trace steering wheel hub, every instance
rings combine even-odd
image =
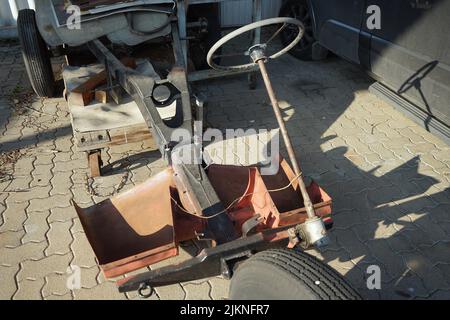
[[[258,44],[253,46],[248,49],[248,53],[253,62],[253,63],[257,63],[259,60],[263,60],[266,61],[267,59],[265,52],[267,45],[265,44]]]

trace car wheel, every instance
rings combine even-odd
[[[299,20],[305,25],[305,34],[297,45],[289,51],[290,54],[299,59],[304,60],[312,60],[312,46],[315,41],[313,33],[312,20],[307,0],[287,0],[281,7],[279,14],[280,17],[291,17]],[[289,25],[280,34],[281,41],[285,46],[292,42],[293,38],[297,35],[298,29],[293,25]]]
[[[36,94],[40,97],[52,97],[55,90],[55,81],[50,60],[50,53],[46,44],[40,34],[36,23],[34,10],[29,9],[19,10],[19,13],[17,21],[18,33],[22,49],[22,54],[27,73],[32,86]]]
[[[256,254],[238,266],[231,280],[230,289],[230,299],[241,300],[335,300],[357,300],[361,299],[360,295],[352,288],[342,276],[321,261],[301,251],[293,249],[270,249]]]
[[[207,33],[195,34],[195,40],[190,41],[189,55],[196,69],[201,70],[208,69],[209,66],[206,60],[207,54],[209,50],[221,37],[220,15],[219,4],[205,4],[193,6],[189,10],[187,18],[188,22],[196,22],[200,19],[203,19],[207,21]]]

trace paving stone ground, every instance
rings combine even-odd
[[[321,62],[302,62],[286,55],[268,66],[297,153],[306,174],[316,180],[333,197],[334,221],[330,246],[322,252],[308,250],[342,274],[368,299],[450,299],[450,147],[368,92],[372,80],[355,66],[335,57]],[[128,190],[165,167],[157,152],[151,151],[145,142],[113,147],[103,152],[103,160],[109,169],[104,177],[88,179],[86,156],[74,148],[67,104],[62,98],[38,99],[31,94],[18,46],[2,45],[0,53],[0,299],[138,299],[135,293],[121,294],[116,291],[113,281],[105,280],[100,271],[70,200],[84,206],[98,202],[120,191]],[[256,90],[248,90],[245,76],[211,81],[197,86],[209,99],[207,114],[208,126],[221,129],[232,128],[274,129],[277,125],[260,79]],[[158,288],[153,299],[226,299],[229,281],[217,277]],[[381,270],[381,290],[367,290],[367,267],[377,265]],[[69,290],[66,284],[76,266],[81,271],[81,289]],[[179,261],[198,251],[194,244],[187,244],[175,261]],[[245,155],[235,152],[233,159],[242,165],[248,162]],[[221,153],[215,153],[215,161],[221,161]],[[155,267],[172,262],[165,261]]]

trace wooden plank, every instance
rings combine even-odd
[[[105,69],[99,73],[95,74],[89,78],[84,82],[70,92],[70,97],[71,103],[82,106],[88,105],[94,98],[94,90],[99,86],[106,84],[107,80],[107,74]],[[132,68],[136,68],[136,63],[134,59],[129,57],[121,59],[121,62],[127,67]]]
[[[145,124],[145,121],[136,103],[130,97],[126,97],[122,104],[118,105],[111,101],[105,104],[101,103],[92,103],[88,106],[84,107],[80,106],[70,106],[72,125],[76,131],[85,132],[127,127],[137,125]]]
[[[96,90],[95,93],[95,99],[97,102],[106,104],[107,103],[109,99],[108,98],[108,94],[106,90]]]
[[[90,170],[91,176],[92,178],[101,176],[101,167],[102,163],[101,158],[101,150],[97,150],[88,154],[88,162]]]
[[[141,125],[136,125],[119,128],[109,129],[107,132],[108,137],[101,141],[94,142],[87,144],[80,141],[81,137],[95,138],[100,133],[104,134],[104,130],[98,131],[93,131],[75,134],[76,144],[78,151],[88,151],[92,150],[101,149],[109,146],[120,145],[137,142],[148,141],[151,149],[153,150],[157,150],[157,146],[152,136],[151,132],[145,124],[139,124]]]
[[[74,135],[76,142],[77,149],[80,151],[87,151],[91,150],[102,149],[108,146],[110,142],[109,134],[107,130],[97,130],[99,131],[82,132],[78,132],[74,131]],[[102,139],[97,138],[101,135]]]
[[[138,125],[129,127],[113,129],[109,130],[110,140],[111,138],[109,145],[119,145],[129,143],[137,142],[147,140],[152,140],[151,146],[156,149],[156,144],[148,127],[144,124],[141,125]]]

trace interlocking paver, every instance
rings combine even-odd
[[[407,267],[405,265],[400,256],[399,256],[392,251],[386,239],[375,239],[367,242],[367,246],[373,256],[377,261],[376,265],[380,262],[387,271],[384,277],[387,280],[396,279],[402,275],[405,271]]]
[[[50,181],[51,185],[51,188],[50,195],[62,194],[66,194],[68,189],[69,190],[70,190],[72,186],[71,175],[72,177],[72,171],[69,171],[65,172],[54,172],[54,173]]]
[[[436,290],[436,291],[432,293],[429,297],[429,298],[439,300],[449,300],[450,298],[450,290]]]
[[[86,178],[83,184],[75,184],[71,187],[70,191],[72,195],[72,200],[79,205],[84,206],[92,204],[92,195],[90,191],[89,193],[89,183]],[[84,177],[87,178],[87,176]]]
[[[73,219],[72,218],[73,224],[71,229],[71,233],[74,234],[78,233],[82,233],[84,232],[80,221],[78,217],[77,217]],[[76,211],[72,208],[69,208],[73,211]]]
[[[29,206],[29,202],[20,202],[18,203],[13,201],[13,195],[19,195],[17,194],[10,194],[6,200],[6,209],[3,213],[3,223],[0,227],[0,232],[11,230],[15,231],[23,229],[23,224],[27,218],[26,212],[26,208]]]
[[[423,245],[420,246],[421,252],[433,262],[433,264],[446,264],[450,265],[450,255],[445,254],[449,252],[450,248],[450,243],[449,241],[443,242],[445,241],[440,241],[431,246]]]
[[[26,201],[25,193],[29,187],[31,181],[31,177],[27,176],[16,176],[10,183],[7,188],[7,191],[11,191],[13,193],[20,192],[24,191],[23,195],[22,193],[21,201]]]
[[[0,299],[4,300],[11,299],[11,298],[17,290],[17,286],[16,279],[15,277],[19,269],[19,265],[17,264],[13,266],[4,266],[0,264],[0,276],[1,282],[0,295]]]
[[[397,131],[403,136],[409,139],[411,143],[407,143],[409,144],[412,144],[426,142],[426,141],[422,135],[418,134],[411,129],[411,127],[405,127],[407,128],[402,128]]]
[[[30,184],[31,187],[37,186],[41,186],[46,187],[50,185],[50,180],[52,176],[47,174],[33,174],[32,172],[32,178],[33,178]]]
[[[431,262],[425,257],[421,254],[416,252],[410,252],[402,254],[406,266],[422,280],[423,284],[429,291],[429,292],[435,289],[450,289],[450,285],[448,280],[444,276],[442,272],[437,268],[433,266]]]
[[[37,155],[34,164],[35,167],[43,165],[52,165],[55,155],[51,153],[45,154],[46,153],[42,153]]]
[[[56,221],[61,222],[70,221],[75,218],[76,218],[76,211],[71,207],[62,208],[56,207],[58,208],[53,208],[49,211],[51,212],[48,218],[48,222],[51,223]]]
[[[75,160],[56,162],[54,163],[53,172],[71,172],[72,170],[83,169],[89,168],[88,167],[87,161],[80,161],[77,159]]]
[[[408,269],[397,279],[393,280],[387,284],[383,284],[382,287],[385,290],[380,290],[380,299],[409,299],[421,297],[427,297],[429,293],[427,289],[423,284],[422,279],[415,274],[410,270]]]
[[[214,277],[216,278],[211,278],[209,281],[211,288],[210,297],[215,300],[224,300],[228,298],[228,293],[229,281],[221,277]]]
[[[44,296],[44,299],[47,300],[73,300],[73,298],[72,294],[68,293],[64,295],[52,295]]]
[[[36,166],[35,167],[33,171],[33,175],[40,176],[51,176],[51,171],[53,167],[53,164],[51,163],[49,164],[44,164]]]
[[[409,241],[409,239],[400,233],[398,233],[386,239],[391,249],[394,253],[411,252],[415,251],[418,249],[417,248],[414,244]]]
[[[181,300],[185,299],[186,295],[186,292],[180,284],[176,284],[167,286],[160,287],[155,289],[157,294],[160,299],[165,300]]]
[[[57,274],[56,273],[45,276],[45,283],[42,289],[42,294],[45,299],[47,299],[53,295],[55,298],[69,294],[70,296],[70,291],[67,286],[68,276],[66,273],[62,274]]]
[[[184,284],[183,287],[186,293],[186,295],[185,299],[188,300],[209,300],[211,299],[210,294],[211,288],[210,284],[206,281],[199,283],[192,283]]]
[[[73,233],[73,241],[70,246],[73,253],[74,257],[72,264],[77,266],[89,268],[97,265],[96,260],[91,247],[84,233],[80,232],[75,232],[77,233]]]
[[[18,289],[15,293],[12,299],[17,300],[40,300],[43,298],[41,292],[42,288],[44,285],[44,280],[42,279],[31,280],[29,279],[24,279],[26,280],[18,281]]]
[[[1,257],[0,264],[6,266],[13,266],[17,265],[21,262],[30,260],[32,261],[39,260],[44,258],[44,251],[47,246],[45,242],[34,243],[26,243],[17,247],[12,248],[6,247],[0,248],[0,255]]]
[[[67,193],[63,195],[53,195],[46,198],[45,199],[37,198],[30,200],[30,203],[29,210],[36,211],[44,211],[49,210],[56,207],[66,207],[70,206],[71,195]]]
[[[17,276],[17,280],[33,279],[43,279],[44,277],[53,273],[65,274],[69,266],[72,259],[72,254],[59,255],[55,254],[50,256],[43,258],[39,260],[27,260],[21,263],[21,268]]]
[[[0,233],[0,247],[12,248],[16,248],[22,244],[22,238],[23,238],[25,234],[25,230],[20,230],[18,231],[8,231]]]
[[[36,186],[29,188],[28,192],[24,193],[24,200],[39,199],[45,199],[49,197],[51,189],[51,186]]]
[[[55,162],[53,163],[60,162],[66,162],[71,160],[71,157],[72,153],[67,151],[64,151],[64,148],[60,148],[62,149],[57,149],[59,150],[56,154],[53,160]],[[71,144],[72,144],[71,140],[70,143]],[[70,147],[69,150],[70,152]]]
[[[65,254],[70,252],[70,245],[73,240],[70,230],[72,226],[73,222],[71,220],[63,222],[54,222],[49,224],[49,230],[47,234],[49,245],[45,252],[47,256],[54,254]]]
[[[24,226],[26,233],[22,240],[23,243],[30,242],[41,242],[46,241],[46,234],[49,228],[47,222],[47,218],[51,212],[47,211],[44,211],[42,212],[29,212],[28,217],[24,224]]]
[[[122,300],[126,299],[126,295],[119,293],[115,284],[111,282],[107,281],[100,284],[90,289],[86,289],[74,290],[73,294],[76,299],[87,300]]]
[[[81,286],[81,288],[86,288],[88,289],[92,288],[96,286],[100,283],[105,281],[107,280],[102,279],[101,281],[99,278],[100,274],[100,270],[99,267],[95,266],[94,267],[88,268],[80,268]]]
[[[332,197],[335,223],[330,235],[331,245],[323,251],[311,250],[307,251],[333,267],[355,286],[366,299],[450,298],[450,264],[448,252],[450,239],[450,147],[368,92],[371,80],[356,67],[336,58],[313,64],[285,56],[268,65],[287,125],[305,174],[319,182]],[[119,294],[113,282],[104,280],[75,211],[71,206],[71,199],[85,207],[117,193],[117,189],[126,190],[164,169],[165,165],[152,145],[142,142],[108,148],[101,154],[108,172],[103,178],[89,179],[86,156],[74,147],[67,104],[62,98],[34,100],[20,113],[20,99],[14,109],[1,94],[9,94],[18,84],[29,89],[18,46],[0,51],[0,152],[19,150],[24,155],[11,166],[12,181],[0,179],[0,274],[2,281],[0,299],[139,299],[136,293]],[[197,86],[208,97],[207,126],[223,130],[229,128],[277,129],[277,125],[262,83],[253,92],[247,89],[245,76],[214,80]],[[158,288],[152,299],[227,299],[229,281],[218,277]],[[209,147],[212,158],[218,163],[234,162],[241,166],[253,161],[249,138],[240,141],[228,141],[222,146]],[[367,267],[373,264],[379,265],[382,273],[382,290],[368,290],[366,286]],[[69,290],[66,285],[69,265],[81,267],[81,289]],[[157,264],[154,268],[181,261],[198,252],[198,248],[190,244],[180,250],[180,256]]]

